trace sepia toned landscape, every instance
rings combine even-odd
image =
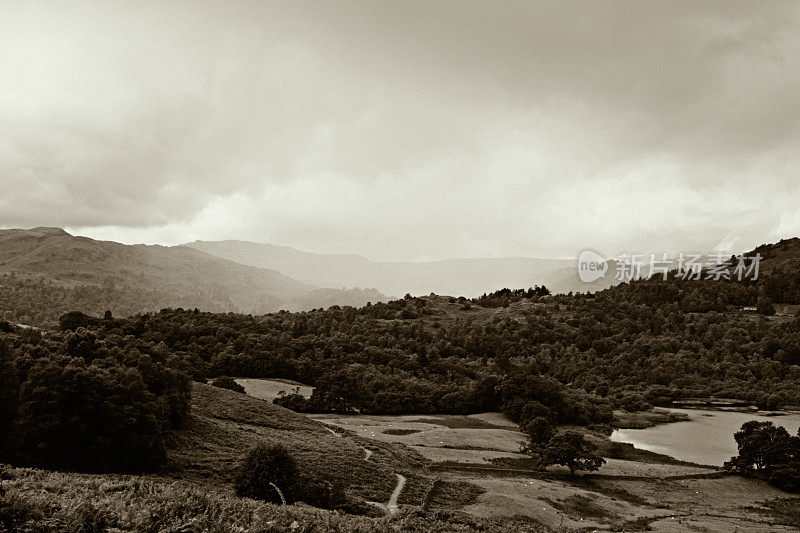
[[[0,3],[0,533],[590,533],[594,532],[769,533],[800,531],[800,6],[794,1],[424,1],[282,0],[49,2],[8,0]]]
[[[648,278],[592,293],[553,294],[547,289],[503,290],[472,299],[431,294],[363,305],[257,315],[178,308],[123,316],[90,314],[93,299],[55,319],[62,297],[82,292],[114,302],[114,291],[104,286],[12,272],[4,275],[6,319],[3,323],[4,437],[4,523],[6,528],[235,531],[239,527],[255,530],[339,530],[700,531],[791,531],[797,527],[793,492],[800,482],[792,457],[799,425],[798,307],[794,277],[787,276],[800,256],[800,239],[760,247],[762,277],[754,283]],[[260,503],[242,487],[243,460],[259,446],[276,446],[290,455],[295,471],[281,492]],[[750,419],[767,428],[787,427],[772,436],[764,459],[747,459],[760,434],[734,441],[734,433]],[[46,258],[50,229],[10,232]],[[585,444],[571,459],[562,453],[569,434]],[[25,319],[13,312],[28,307]]]

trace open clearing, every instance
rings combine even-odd
[[[436,507],[465,512],[475,517],[492,519],[513,517],[526,519],[558,531],[572,531],[749,532],[796,531],[793,527],[777,524],[762,512],[764,502],[789,495],[761,481],[732,476],[720,477],[717,469],[689,464],[668,464],[645,455],[642,460],[608,459],[598,472],[570,478],[565,467],[550,467],[546,472],[531,470],[523,466],[529,457],[519,452],[525,437],[513,422],[497,412],[471,416],[439,415],[374,416],[368,415],[310,415],[316,420],[369,439],[408,446],[436,466],[435,473],[443,484],[471,484],[481,492],[467,504],[454,502]],[[709,476],[701,480],[683,476]],[[592,440],[600,440],[603,435],[593,434]]]
[[[307,398],[310,397],[313,391],[313,387],[288,380],[261,379],[251,378],[236,378],[235,381],[242,386],[247,394],[256,398],[271,401],[282,393],[291,394],[297,392]]]
[[[489,451],[510,453],[514,455],[520,451],[526,438],[511,421],[499,419],[499,413],[493,413],[488,416],[484,415],[472,416],[446,415],[427,416],[411,415],[400,416],[340,415],[311,415],[314,419],[352,431],[363,437],[415,447],[443,448],[457,450]],[[502,426],[495,421],[503,421]]]

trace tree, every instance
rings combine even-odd
[[[526,422],[521,425],[522,431],[528,436],[529,440],[527,451],[537,451],[554,437],[556,431],[554,426],[547,418],[541,417],[537,417],[532,420]]]
[[[726,463],[724,467],[746,474],[754,474],[759,477],[766,479],[773,485],[787,491],[800,492],[800,436],[790,436],[784,427],[777,427],[771,422],[750,421],[742,425],[741,429],[733,435],[739,448],[739,454]]]
[[[765,296],[759,296],[758,301],[757,299],[756,309],[759,314],[768,315],[774,315],[776,311],[774,307],[771,299]]]
[[[20,388],[18,415],[15,432],[19,442],[22,462],[36,466],[102,472],[114,471],[134,472],[159,466],[165,458],[165,421],[161,420],[161,413],[156,396],[149,392],[138,369],[113,365],[108,369],[86,364],[82,359],[52,357],[37,360],[28,372],[27,378]]]
[[[297,471],[295,459],[284,446],[262,444],[257,446],[248,453],[241,462],[234,484],[238,496],[248,497],[274,503],[282,503],[284,499],[284,494],[291,490],[295,482]]]
[[[734,434],[734,438],[737,443],[739,454],[730,461],[729,465],[740,470],[749,470],[754,467],[756,471],[768,471],[777,466],[788,462],[791,454],[792,440],[785,428],[776,426],[771,422],[759,422],[754,420],[744,423],[739,431]]]
[[[20,382],[17,369],[10,350],[4,340],[0,338],[0,460],[7,456],[10,450],[15,448],[17,433],[14,429],[13,425],[17,415]]]
[[[85,327],[90,328],[97,325],[99,321],[95,318],[78,311],[71,311],[61,316],[59,320],[59,324],[62,331],[76,330],[80,327]]]
[[[562,434],[552,437],[543,450],[540,461],[543,466],[547,466],[556,464],[568,467],[572,476],[577,470],[590,471],[596,471],[607,461],[596,454],[597,446],[584,439],[580,432],[568,431]]]

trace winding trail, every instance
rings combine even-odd
[[[398,501],[407,481],[406,477],[400,474],[396,473],[398,483],[390,496],[389,501],[385,504],[378,502],[366,502],[366,503],[379,507],[384,510],[387,514],[392,515],[396,514],[399,510]],[[365,447],[362,447],[365,453],[364,461],[369,461],[373,453],[373,452]],[[343,437],[343,434],[337,432],[326,425],[325,429],[337,437]]]
[[[366,503],[380,508],[389,515],[394,515],[399,511],[398,500],[406,483],[406,477],[400,474],[395,474],[398,481],[396,486],[391,495],[389,500],[386,504],[378,502],[368,501]]]
[[[399,498],[406,483],[406,477],[400,474],[396,474],[398,482],[394,490],[391,495],[388,503],[386,507],[389,514],[392,515],[398,512],[399,508],[397,503]]]

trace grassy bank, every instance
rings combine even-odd
[[[208,532],[212,533],[273,532],[355,532],[364,533],[394,531],[422,532],[433,531],[447,532],[499,530],[517,532],[542,532],[542,528],[529,524],[476,519],[457,513],[442,515],[404,511],[393,517],[371,518],[320,510],[305,506],[278,506],[233,496],[228,489],[188,482],[168,480],[147,476],[85,475],[3,467],[0,484],[0,531],[49,533],[62,532],[104,532],[171,533]]]

